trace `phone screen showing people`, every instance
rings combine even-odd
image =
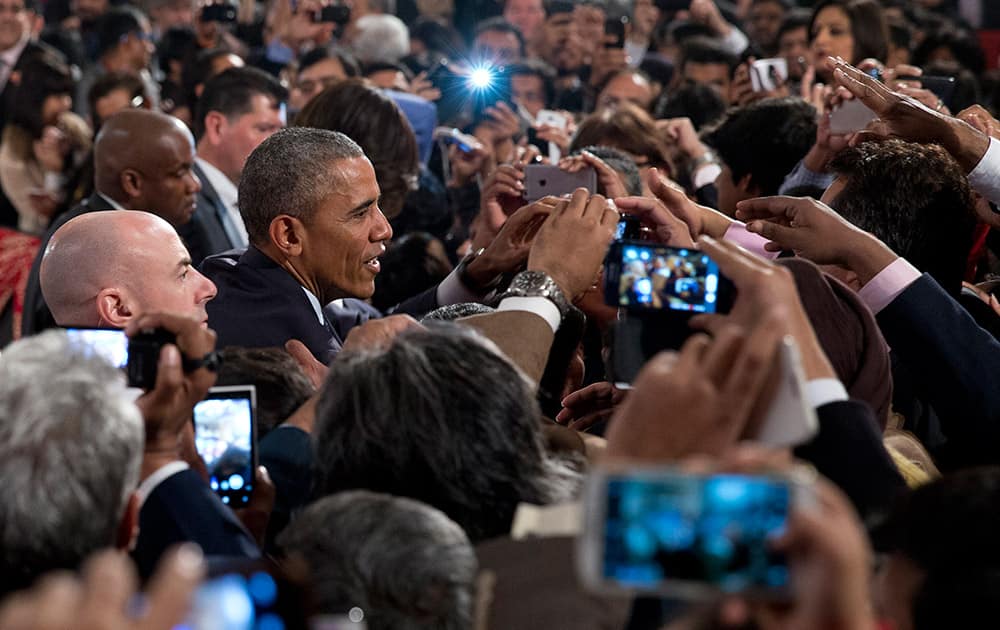
[[[722,475],[703,476],[678,473],[646,476],[614,475],[607,478],[602,578],[628,588],[659,590],[666,581],[700,582],[731,593],[755,589],[779,590],[789,586],[789,570],[784,556],[772,550],[772,540],[785,531],[791,498],[790,485],[783,480],[760,476]]]
[[[210,487],[224,503],[234,507],[239,507],[247,504],[253,491],[256,448],[254,413],[255,409],[255,392],[253,386],[212,387],[207,398],[196,405],[194,409],[195,437],[196,448],[207,469]]]
[[[617,268],[617,277],[609,280],[616,282],[616,300],[611,304],[635,311],[669,310],[696,313],[716,313],[719,309],[720,272],[717,265],[708,255],[696,250],[626,242],[621,242],[612,251],[618,253]]]

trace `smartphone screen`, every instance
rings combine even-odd
[[[605,275],[607,303],[640,312],[662,310],[695,313],[708,313],[723,312],[720,308],[720,273],[717,264],[707,255],[699,251],[623,240],[611,249]]]
[[[119,329],[78,328],[66,328],[66,332],[72,345],[86,353],[102,357],[118,368],[125,369],[128,362],[128,352],[129,340],[124,331]]]
[[[694,582],[729,592],[738,592],[756,589],[779,590],[789,587],[789,572],[784,556],[771,550],[771,541],[785,532],[791,500],[791,489],[787,480],[763,476],[721,475],[705,476],[662,471],[653,474],[613,474],[606,477],[600,577],[620,587],[644,591],[663,591],[664,583],[675,581]]]
[[[254,472],[256,464],[255,389],[253,385],[214,387],[210,389],[208,397],[195,405],[194,416],[196,449],[203,460],[209,475],[209,485],[225,504],[237,507],[247,504],[253,489]]]

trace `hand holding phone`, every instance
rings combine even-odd
[[[547,196],[559,197],[572,194],[576,189],[583,188],[593,195],[597,189],[597,177],[596,172],[591,166],[576,172],[567,172],[554,165],[531,164],[524,167],[525,177],[525,196],[530,203]]]
[[[750,67],[750,76],[753,92],[769,91],[774,91],[788,80],[789,72],[787,60],[779,57],[779,58],[760,59],[753,62]]]

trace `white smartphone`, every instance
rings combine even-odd
[[[856,98],[846,101],[830,113],[830,133],[839,135],[853,133],[865,129],[870,122],[878,117],[873,111]]]
[[[563,113],[553,110],[542,109],[535,118],[535,126],[547,125],[565,131],[568,125],[568,121],[566,117]],[[561,151],[555,143],[548,142],[548,155],[549,161],[553,164],[557,163],[561,156]]]
[[[750,76],[753,92],[767,91],[771,91],[776,89],[788,80],[788,67],[787,60],[783,58],[770,58],[754,61],[750,67]]]
[[[771,446],[780,447],[790,447],[802,444],[813,438],[818,431],[818,421],[815,410],[805,395],[805,378],[799,350],[794,340],[789,337],[784,340],[779,348],[780,372],[778,388],[767,411],[756,436],[755,441]]]
[[[773,550],[771,542],[785,532],[792,506],[809,503],[811,481],[794,473],[787,475],[693,474],[666,467],[597,467],[589,474],[584,492],[584,520],[577,551],[577,568],[583,584],[593,591],[655,594],[679,599],[702,599],[716,597],[720,592],[739,593],[770,599],[788,598],[792,581],[786,558]]]

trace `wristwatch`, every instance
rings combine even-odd
[[[503,281],[504,274],[501,272],[484,284],[477,282],[470,277],[468,271],[468,265],[482,255],[486,248],[480,248],[480,249],[465,256],[459,263],[456,269],[459,279],[466,288],[482,295],[485,295],[496,289]]]
[[[548,299],[558,308],[561,318],[565,318],[571,307],[569,302],[558,285],[547,274],[537,271],[526,270],[519,273],[513,279],[505,293],[501,296],[501,300],[508,297],[540,297]]]
[[[182,353],[182,370],[186,373],[190,373],[196,371],[197,369],[204,368],[214,373],[217,373],[222,363],[222,355],[217,351],[212,351],[200,359],[193,359],[188,357]]]

